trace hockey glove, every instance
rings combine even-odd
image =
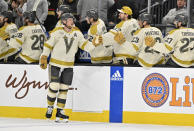
[[[117,43],[121,45],[122,44],[126,41],[126,40],[123,34],[121,33],[123,32],[118,32],[114,37],[114,39]]]
[[[100,45],[101,43],[102,45],[102,40],[103,42],[102,37],[103,36],[98,36],[94,37],[94,39],[92,40],[92,44],[96,47]]]
[[[46,69],[47,67],[47,56],[43,55],[42,55],[40,59],[40,66],[42,69]]]
[[[150,36],[146,36],[145,39],[145,44],[150,47],[153,47],[154,46],[156,42],[154,38]]]

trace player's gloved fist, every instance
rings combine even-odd
[[[102,44],[103,43],[103,39],[101,35],[100,35],[98,39],[99,43]]]
[[[98,36],[94,37],[94,39],[92,40],[92,44],[96,47],[100,45],[101,43],[102,45],[102,36]]]
[[[154,46],[156,42],[154,38],[150,36],[146,36],[145,39],[145,44],[150,47],[153,47]]]
[[[46,69],[47,67],[47,56],[43,55],[42,55],[40,59],[40,66],[42,69]]]
[[[114,40],[119,44],[123,44],[126,40],[123,34],[121,33],[123,32],[119,32],[114,36]]]

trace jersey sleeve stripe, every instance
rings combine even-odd
[[[43,45],[51,50],[53,49],[53,47],[46,43]]]
[[[21,46],[23,44],[22,41],[18,40],[20,39],[15,39]]]
[[[139,50],[138,46],[137,46],[134,44],[132,44],[134,49],[137,51]]]
[[[116,57],[124,57],[134,59],[136,59],[136,57],[128,54],[115,54]]]
[[[83,51],[86,45],[87,45],[88,41],[85,41],[81,47],[81,48]]]
[[[118,34],[117,33],[112,31],[108,31],[114,35]]]
[[[9,34],[5,33],[0,36],[3,40],[7,40],[5,39],[9,38]]]
[[[9,54],[16,51],[16,49],[14,48],[12,48],[7,51],[0,54],[0,58],[1,58],[7,55],[8,54]]]
[[[173,48],[166,44],[165,43],[165,47],[170,51],[172,51]]]
[[[31,62],[38,62],[40,60],[36,60],[32,58],[21,53],[19,55],[25,59]]]
[[[112,60],[112,56],[108,56],[104,57],[91,57],[92,62],[93,61],[97,61],[108,60]]]

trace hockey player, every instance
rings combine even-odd
[[[69,116],[65,115],[63,109],[65,108],[66,100],[68,89],[72,82],[73,74],[73,68],[75,56],[75,54],[79,48],[88,52],[92,52],[95,47],[94,45],[96,45],[94,40],[92,43],[84,39],[83,35],[80,31],[80,30],[73,28],[74,26],[74,16],[70,13],[65,13],[61,16],[61,20],[64,25],[63,29],[62,27],[55,31],[52,35],[48,41],[46,41],[44,45],[43,52],[40,59],[40,65],[42,69],[46,69],[47,67],[47,58],[51,52],[51,58],[49,64],[50,64],[51,76],[50,84],[47,97],[48,107],[48,111],[47,109],[46,116],[47,118],[51,118],[53,110],[53,107],[56,99],[57,97],[57,106],[56,121],[59,121],[60,118],[65,119],[63,120],[68,121]]]
[[[55,27],[52,31],[49,32],[50,36],[56,31],[62,27],[64,27],[64,25],[62,23],[60,17],[61,19],[62,14],[66,13],[70,13],[70,9],[68,5],[60,5],[58,9],[57,10],[58,19],[59,19]],[[74,27],[77,31],[78,28],[74,25],[73,29]],[[77,19],[74,19],[74,23],[76,20]]]
[[[139,25],[137,21],[137,20],[132,18],[132,13],[133,15],[131,8],[126,6],[123,6],[122,9],[118,10],[119,12],[119,19],[122,21],[113,28],[115,29],[111,29],[109,32],[102,35],[103,41],[103,45],[105,46],[112,45],[114,50],[114,53],[115,57],[113,61],[114,63],[127,64],[131,64],[133,61],[134,57],[130,56],[128,52],[128,45],[123,44],[127,39],[127,41],[131,41],[133,37],[134,32],[139,29]]]
[[[1,25],[0,32],[0,59],[2,59],[6,58],[6,61],[9,60],[10,60],[11,62],[12,58],[11,56],[16,53],[16,50],[12,48],[9,48],[8,44],[9,44],[10,39],[17,31],[18,30],[16,25],[13,23],[12,22],[12,12],[10,11],[5,11],[0,13],[0,27]],[[8,58],[9,56],[9,59]]]
[[[136,56],[137,60],[137,64],[143,67],[147,67],[148,68],[153,66],[157,64],[162,64],[163,60],[164,60],[163,55],[159,52],[153,49],[153,47],[155,44],[162,45],[163,43],[163,39],[161,31],[158,28],[150,26],[152,20],[152,16],[149,14],[147,13],[143,13],[139,15],[138,21],[141,28],[134,33],[133,39],[131,42],[132,45],[136,52],[130,51],[130,52],[132,56]]]
[[[167,54],[169,55],[170,53],[170,57],[168,60],[166,64],[167,66],[178,67],[190,67],[193,65],[194,55],[194,29],[185,27],[187,26],[188,18],[187,16],[182,14],[178,14],[175,18],[174,23],[177,29],[175,29],[169,32],[167,36],[165,38],[165,44],[164,48],[161,48],[157,47],[157,49],[155,48],[157,50],[167,55]]]
[[[97,36],[101,37],[101,35],[107,32],[106,27],[103,21],[98,17],[98,13],[97,10],[93,9],[91,9],[87,11],[86,15],[86,19],[88,24],[92,24],[91,25],[88,31],[88,39],[91,43],[93,39]],[[101,45],[97,45],[94,51],[90,53],[91,57],[91,62],[94,63],[111,63],[112,61],[113,47],[111,46],[104,47],[101,43]]]
[[[24,23],[26,26],[21,27],[18,32],[14,35],[14,38],[10,40],[10,43],[9,43],[11,47],[16,49],[19,50],[21,49],[21,51],[16,59],[15,58],[16,63],[26,64],[27,63],[38,63],[39,61],[40,55],[42,52],[42,48],[46,37],[40,25],[38,25],[34,24],[35,18],[33,12],[24,12],[23,16],[24,18]]]
[[[55,27],[63,27],[64,26],[61,22],[60,18],[63,13],[70,13],[70,9],[68,5],[60,5],[58,9],[57,10],[57,14],[59,21],[57,23]]]

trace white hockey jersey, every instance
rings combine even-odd
[[[130,44],[129,46],[131,39],[132,41],[133,35],[136,31],[137,30],[140,28],[137,20],[132,18],[131,19],[124,21],[122,21],[113,28],[115,29],[111,29],[107,34],[106,32],[103,36],[103,45],[106,46],[112,45],[113,47],[114,53],[116,58],[114,59],[118,60],[124,57],[124,58],[128,58],[135,59],[135,57],[131,56],[129,53],[129,48]],[[125,43],[121,44],[121,45],[117,43],[114,39],[115,36],[117,32],[122,32],[122,33],[127,41]]]
[[[16,25],[12,23],[11,24],[7,24],[5,25],[1,28],[0,29],[0,59],[2,59],[10,56],[16,53],[16,49],[12,48],[9,47],[9,41],[12,36],[13,38],[13,36],[17,31],[18,30]]]
[[[136,53],[132,48],[130,51],[131,55],[136,56],[139,63],[142,67],[151,67],[157,64],[162,64],[162,63],[164,59],[162,53],[159,52],[153,49],[153,46],[148,45],[145,41],[146,36],[147,37],[150,37],[154,39],[155,39],[155,44],[161,45],[162,47],[163,43],[163,39],[161,31],[158,28],[154,27],[149,27],[145,28],[142,28],[135,32],[133,39],[131,42],[132,46],[136,51]]]
[[[165,38],[165,45],[164,47],[159,49],[157,46],[157,50],[163,53],[167,54],[171,52],[174,53],[171,55],[171,59],[177,64],[183,67],[189,67],[193,65],[194,63],[194,29],[190,28],[182,28],[178,29],[175,29],[169,32],[167,36]]]
[[[8,24],[5,28],[5,32],[9,34],[10,38],[18,31],[16,24],[12,23],[10,24]]]
[[[61,27],[62,28],[57,28],[53,30],[52,35],[49,40],[44,43],[44,47],[42,55],[49,56],[50,52],[51,53],[51,57],[50,62],[51,65],[63,68],[73,67],[74,63],[75,55],[79,47],[80,48],[90,53],[95,47],[92,43],[85,39],[84,38],[83,34],[80,31],[80,30],[73,28],[71,32],[67,32]]]
[[[55,28],[58,27],[63,27],[65,26],[61,23],[61,19],[60,21],[59,19],[55,27]]]
[[[111,63],[112,61],[113,48],[112,46],[108,46],[106,47],[102,45],[100,45],[96,47],[95,48],[90,54],[91,56],[91,62],[94,63]],[[107,32],[106,27],[104,23],[101,19],[98,19],[97,24],[93,25],[91,25],[88,31],[88,39],[91,43],[94,38],[94,37],[99,36]]]
[[[17,49],[18,50],[22,49],[20,53],[19,52],[19,57],[25,61],[25,62],[30,63],[38,62],[39,60],[39,58],[42,52],[43,45],[46,39],[46,37],[40,25],[34,25],[30,26],[25,26],[21,27],[17,33],[15,34],[13,39],[11,39],[9,45],[12,47]]]

